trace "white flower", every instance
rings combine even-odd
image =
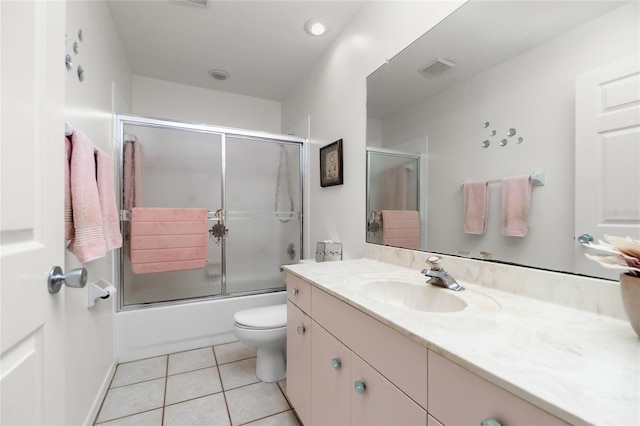
[[[597,262],[602,266],[606,268],[626,270],[629,275],[640,277],[640,241],[634,240],[629,237],[624,238],[605,235],[605,239],[607,243],[599,240],[599,244],[589,243],[584,245],[588,247],[611,254],[613,256],[596,256],[585,254],[586,257]]]

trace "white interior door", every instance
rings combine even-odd
[[[1,93],[1,141],[0,162],[1,168],[0,269],[0,425],[24,425],[65,424],[64,349],[64,288],[60,294],[50,294],[47,285],[48,271],[55,265],[64,266],[63,210],[64,206],[63,140],[64,74],[64,35],[65,9],[64,2],[32,1],[0,1],[1,33],[0,37],[1,57],[0,85]]]
[[[640,59],[637,55],[578,75],[576,81],[576,161],[575,236],[576,240],[575,253],[576,272],[616,279],[621,272],[606,270],[596,263],[585,258],[584,253],[597,254],[590,250],[586,249],[577,242],[578,237],[584,234],[592,235],[596,241],[605,235],[628,236],[640,241]]]

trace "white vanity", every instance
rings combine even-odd
[[[288,316],[287,345],[287,394],[303,425],[476,425],[493,420],[503,425],[607,424],[630,425],[640,423],[640,342],[626,321],[468,283],[456,277],[467,290],[457,292],[428,285],[418,269],[402,267],[369,259],[302,264],[287,266]],[[444,292],[443,299],[437,305],[414,305],[418,295],[412,285],[429,292],[428,297],[437,298]],[[403,290],[395,292],[387,284]]]

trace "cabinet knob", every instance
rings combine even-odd
[[[291,288],[289,291],[292,296],[296,296],[298,293],[299,292],[297,288]]]
[[[366,389],[366,386],[364,382],[358,380],[354,382],[354,385],[356,393],[360,394],[364,394]]]
[[[331,361],[332,368],[335,370],[337,370],[341,368],[341,360],[337,358],[333,358]]]
[[[306,331],[306,329],[304,325],[299,325],[297,328],[297,332],[299,335],[303,335]]]
[[[487,418],[483,420],[482,420],[480,424],[480,426],[501,426],[501,423],[495,419],[493,418]]]

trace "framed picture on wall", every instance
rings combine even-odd
[[[320,181],[321,187],[324,187],[343,184],[343,165],[342,142],[342,138],[330,144],[320,148]]]

